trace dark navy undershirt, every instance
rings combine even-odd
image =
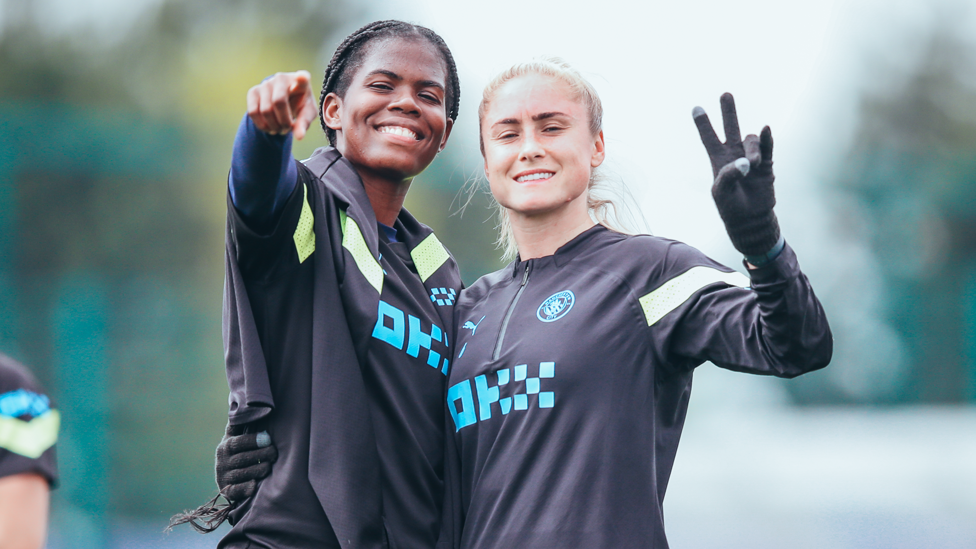
[[[245,113],[238,130],[234,142],[229,179],[229,191],[233,204],[247,221],[261,227],[266,227],[269,221],[278,215],[297,184],[297,170],[291,154],[292,134],[272,135],[259,130]],[[388,242],[397,242],[397,230],[378,222],[380,233],[386,236]],[[275,181],[273,186],[268,183]]]

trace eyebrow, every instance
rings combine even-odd
[[[383,75],[397,81],[402,81],[403,77],[390,70],[382,69],[376,69],[367,74],[366,77],[368,78],[375,75]],[[418,83],[421,87],[433,87],[444,91],[444,85],[438,82],[430,80],[423,80]]]
[[[539,121],[559,116],[568,116],[561,112],[545,112],[535,115],[533,115],[532,118],[533,121]]]
[[[564,113],[556,111],[557,112],[545,112],[531,116],[531,120],[536,122],[547,119],[559,116],[569,116]],[[512,118],[505,118],[493,124],[492,127],[503,125],[509,125],[518,124],[519,120]]]

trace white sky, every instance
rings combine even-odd
[[[851,127],[860,73],[875,45],[884,44],[883,57],[911,57],[912,40],[891,41],[905,31],[922,28],[931,15],[923,0],[823,0],[815,2],[689,0],[682,2],[495,0],[487,3],[450,0],[380,0],[372,13],[377,18],[400,18],[429,26],[442,35],[454,53],[462,80],[462,112],[452,146],[477,159],[475,111],[482,86],[495,74],[515,63],[539,55],[559,55],[580,70],[597,88],[604,103],[609,170],[626,182],[638,200],[653,233],[686,241],[726,261],[736,261],[710,197],[710,167],[689,112],[696,104],[704,107],[717,127],[722,126],[717,97],[727,90],[735,95],[743,133],[756,133],[766,124],[771,126],[776,143],[778,210],[787,234],[806,231],[809,220],[791,219],[783,213],[806,208],[819,179],[831,173],[804,152],[815,147],[822,153],[841,153]]]

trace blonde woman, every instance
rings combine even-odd
[[[487,85],[479,111],[482,148],[490,190],[500,206],[508,241],[518,257],[504,269],[486,276],[462,292],[455,309],[455,359],[449,374],[447,404],[453,423],[455,455],[449,455],[450,482],[443,544],[468,549],[511,548],[666,548],[662,504],[686,413],[694,368],[707,360],[732,370],[790,378],[827,365],[833,342],[824,313],[790,248],[782,240],[773,210],[770,130],[740,140],[732,96],[722,96],[727,142],[721,144],[700,107],[694,113],[716,175],[713,193],[734,244],[747,258],[748,278],[712,260],[690,246],[665,238],[625,235],[599,222],[605,205],[589,195],[593,171],[605,158],[601,102],[592,87],[574,70],[556,59],[515,66]]]

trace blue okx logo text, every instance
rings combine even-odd
[[[447,396],[448,406],[457,431],[479,421],[483,421],[491,418],[493,405],[497,405],[497,409],[504,416],[513,410],[520,411],[528,410],[530,402],[529,395],[537,395],[537,408],[554,408],[554,391],[541,391],[541,380],[554,378],[555,362],[540,362],[537,377],[527,377],[529,367],[525,364],[514,366],[514,383],[510,384],[512,371],[506,367],[495,372],[496,384],[489,387],[487,375],[476,376],[473,381],[477,391],[477,412],[475,401],[475,394],[472,389],[471,380],[462,381],[449,388]],[[515,393],[511,396],[501,397],[503,391],[507,394]]]
[[[449,346],[446,334],[437,325],[431,324],[430,333],[424,333],[421,327],[421,320],[417,317],[406,314],[398,308],[380,299],[377,318],[372,336],[402,351],[406,342],[406,354],[414,358],[418,357],[422,349],[427,350],[427,364],[434,368],[439,368],[442,374],[446,375],[449,367],[449,358],[442,358],[441,354],[432,348],[433,342],[442,342],[444,354],[449,356],[447,350]]]

